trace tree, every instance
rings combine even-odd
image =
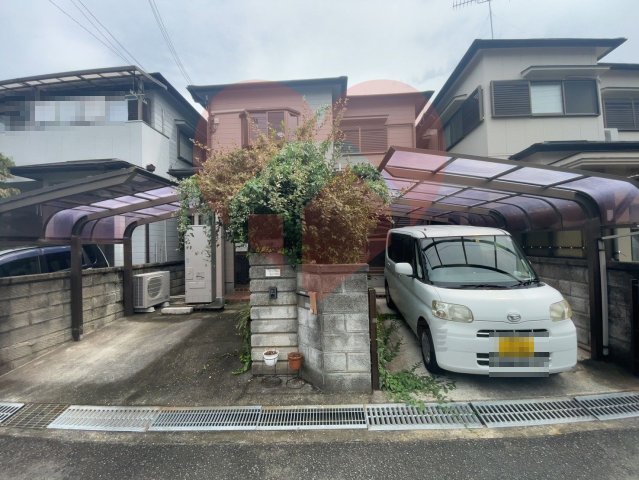
[[[356,263],[365,249],[368,234],[375,226],[389,199],[388,190],[379,172],[368,164],[338,171],[336,166],[341,158],[341,133],[337,127],[341,118],[341,109],[329,111],[325,109],[306,117],[291,140],[280,138],[273,132],[259,136],[258,142],[248,148],[211,151],[195,181],[191,180],[182,187],[183,199],[191,197],[191,205],[205,203],[217,216],[221,225],[235,243],[248,243],[248,217],[257,214],[273,214],[281,216],[284,233],[284,252],[293,263]],[[330,135],[318,140],[318,133],[327,121],[331,121]],[[189,206],[189,201],[183,200],[183,205]]]
[[[0,199],[8,197],[20,193],[17,189],[4,186],[4,182],[8,179],[12,177],[9,170],[10,168],[15,165],[13,161],[8,157],[0,153]]]

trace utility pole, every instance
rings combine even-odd
[[[453,0],[453,8],[460,8],[468,6],[472,4],[481,4],[486,3],[488,4],[490,23],[491,35],[491,39],[494,39],[493,22],[492,6],[491,5],[492,0]]]

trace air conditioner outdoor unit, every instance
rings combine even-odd
[[[138,311],[153,311],[152,306],[170,301],[170,272],[166,271],[134,275],[133,279],[134,295],[134,309]]]

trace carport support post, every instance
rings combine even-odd
[[[602,360],[603,343],[602,308],[607,308],[607,305],[602,305],[601,288],[601,266],[599,254],[599,243],[598,241],[601,236],[601,228],[599,219],[589,219],[583,230],[583,235],[588,267],[589,300],[590,320],[590,347],[591,359],[596,360]]]
[[[79,236],[73,235],[71,238],[71,269],[70,276],[71,298],[71,323],[72,337],[74,341],[79,341],[83,330],[83,302],[82,267],[82,242]]]
[[[127,228],[123,241],[124,268],[123,269],[123,292],[124,312],[125,316],[130,316],[134,314],[133,295],[133,279],[132,256],[132,240]]]

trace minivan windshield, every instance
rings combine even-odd
[[[423,264],[425,265],[428,278],[434,285],[449,288],[516,288],[538,284],[539,280],[523,253],[510,236],[506,235],[476,235],[478,236],[439,237],[420,240]]]

